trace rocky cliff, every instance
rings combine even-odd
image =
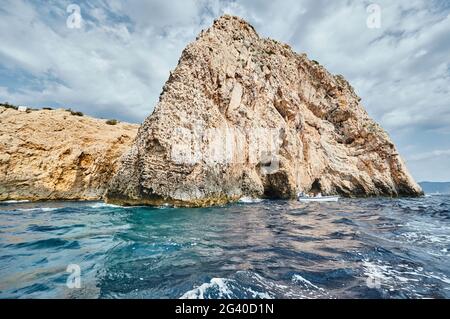
[[[77,199],[86,200],[96,200],[101,199],[111,178],[117,170],[120,156],[129,149],[139,126],[122,123],[115,125],[107,125],[105,120],[76,116],[65,110],[45,110],[26,112],[22,112],[9,108],[0,107],[0,200],[51,200],[55,199],[73,200]]]
[[[331,74],[315,61],[309,60],[305,54],[295,54],[288,45],[272,40],[260,38],[251,25],[236,17],[223,16],[184,50],[176,68],[165,85],[154,113],[144,122],[130,151],[124,159],[105,196],[109,202],[129,205],[142,204],[157,205],[167,203],[183,206],[201,206],[226,203],[244,196],[276,198],[292,198],[300,191],[320,191],[324,194],[339,194],[347,196],[378,196],[420,195],[422,191],[409,174],[401,158],[386,132],[368,116],[354,90],[342,76]]]

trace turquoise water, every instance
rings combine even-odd
[[[433,196],[415,199],[345,199],[338,203],[303,204],[293,201],[264,201],[234,204],[221,207],[200,209],[156,208],[124,208],[91,202],[0,203],[0,298],[354,298],[450,298],[450,196]],[[69,289],[66,283],[71,273],[66,271],[68,264],[77,264],[80,268],[81,289]]]

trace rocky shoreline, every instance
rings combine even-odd
[[[56,110],[33,110],[26,112],[20,111],[13,108],[0,107],[0,200],[29,200],[33,201],[44,200],[98,200],[102,199],[111,178],[118,169],[119,159],[125,151],[129,149],[138,129],[138,125],[123,123],[112,125],[107,124],[108,121],[84,116],[80,113],[62,109]]]

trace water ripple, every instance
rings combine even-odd
[[[126,208],[95,202],[52,202],[38,203],[18,202],[0,203],[0,298],[293,298],[450,298],[450,196],[430,196],[416,199],[344,199],[338,203],[308,205],[296,202],[247,199],[235,204],[216,208],[192,209],[133,207]],[[71,290],[65,285],[69,274],[66,270],[69,264],[80,265],[83,285],[81,289]]]

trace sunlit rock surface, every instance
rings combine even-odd
[[[120,156],[129,149],[138,129],[137,125],[122,123],[115,125],[107,125],[105,120],[91,118],[86,116],[75,116],[64,110],[45,110],[22,112],[8,108],[0,107],[0,200],[97,200],[102,199],[111,178],[117,170]]]
[[[168,203],[183,206],[204,206],[229,202],[245,197],[294,198],[298,192],[315,190],[327,194],[340,194],[346,196],[378,196],[420,195],[422,191],[409,174],[401,158],[386,132],[368,116],[352,87],[342,76],[331,74],[316,62],[308,59],[305,54],[296,54],[288,45],[272,40],[260,38],[251,25],[236,17],[223,16],[184,50],[177,67],[166,83],[154,113],[148,117],[139,130],[137,138],[112,181],[106,197],[109,202],[130,205],[146,204],[157,205]]]

